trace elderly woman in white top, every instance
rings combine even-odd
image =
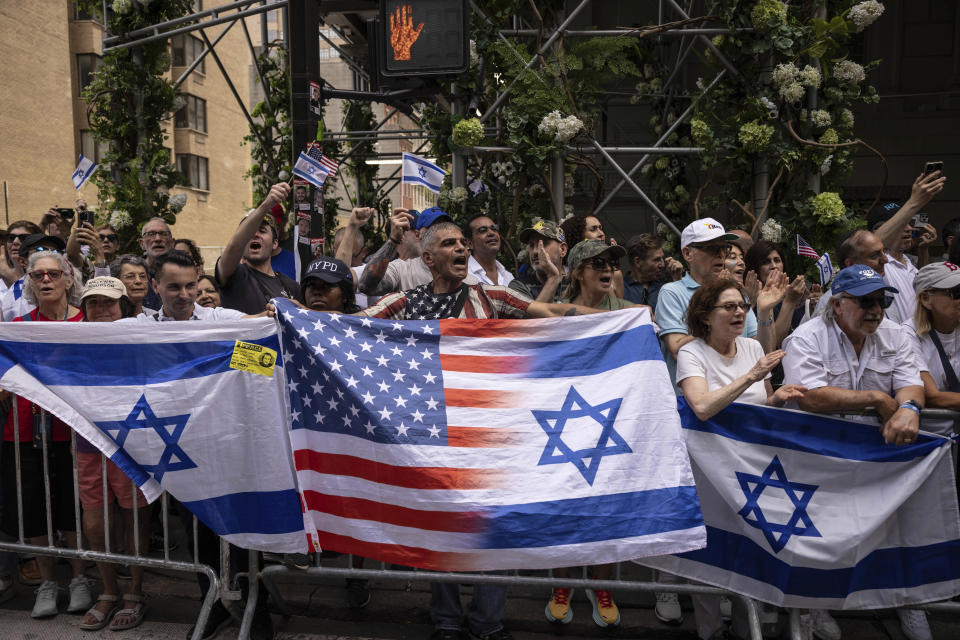
[[[914,289],[917,295],[917,302],[913,319],[903,324],[913,330],[912,334],[919,362],[927,407],[960,410],[960,381],[957,376],[960,371],[960,266],[947,262],[934,262],[919,270],[914,279]],[[922,429],[947,435],[953,432],[952,420],[923,422]]]

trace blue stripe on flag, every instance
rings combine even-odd
[[[416,163],[445,176],[447,172],[438,166],[422,158],[405,152],[402,157],[402,161],[408,161]]]
[[[485,526],[490,528],[483,532],[482,548],[529,548],[619,539],[701,527],[703,520],[695,486],[680,486],[643,491],[495,507],[485,512]]]
[[[404,176],[401,180],[405,183],[419,183],[427,187],[432,191],[439,193],[440,187],[433,183],[428,182],[418,176]]]
[[[0,341],[0,371],[5,371],[18,363],[40,382],[49,386],[128,386],[153,384],[191,378],[197,378],[228,371],[235,341],[216,341],[177,343],[129,344],[40,343],[21,341]],[[279,336],[273,335],[247,341],[279,351]]]
[[[236,493],[198,501],[183,502],[184,505],[215,533],[220,536],[243,533],[264,534],[281,534],[303,530],[303,519],[299,495],[295,489],[277,491],[253,492]],[[270,513],[269,519],[264,517],[264,513]]]
[[[663,357],[653,325],[646,324],[625,331],[586,338],[554,342],[532,343],[529,350],[524,350],[525,355],[530,355],[536,367],[521,374],[526,378],[542,378],[571,377],[569,362],[577,362],[576,375],[581,376],[597,374],[639,361],[653,360],[663,362]]]
[[[677,401],[683,429],[715,434],[732,440],[852,460],[879,462],[902,462],[921,458],[950,441],[920,434],[916,443],[908,445],[892,445],[884,443],[878,426],[839,420],[827,416],[734,403],[706,422],[700,421],[681,396]]]
[[[704,549],[678,554],[677,557],[724,569],[769,584],[786,594],[804,597],[829,598],[844,598],[855,592],[865,590],[908,588],[955,579],[960,573],[960,539],[922,546],[877,549],[852,567],[829,569],[791,566],[775,557],[748,537],[707,526],[707,545]]]

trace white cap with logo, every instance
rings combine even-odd
[[[736,240],[738,236],[726,232],[722,224],[712,218],[702,218],[692,222],[685,227],[681,234],[681,249],[693,244],[705,243],[718,239],[729,242]]]

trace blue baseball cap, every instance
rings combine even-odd
[[[898,293],[897,289],[888,285],[880,274],[873,269],[863,264],[855,264],[843,269],[837,274],[831,287],[832,294],[845,293],[855,297],[863,296],[878,290],[885,290],[894,293]]]
[[[431,226],[436,223],[443,220],[450,222],[454,222],[452,216],[438,207],[432,207],[415,214],[414,229],[424,229]]]

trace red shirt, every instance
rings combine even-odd
[[[19,442],[31,442],[33,438],[33,419],[34,405],[26,399],[17,396]],[[52,441],[70,441],[69,427],[60,420],[54,417],[52,421]],[[13,442],[13,412],[11,411],[4,427],[3,440],[9,442]],[[62,321],[49,318],[40,313],[39,309],[35,309],[29,313],[30,321]],[[67,318],[66,322],[78,322],[83,320],[83,313],[79,312],[72,317]],[[24,321],[24,317],[17,317],[12,321],[17,322]]]

